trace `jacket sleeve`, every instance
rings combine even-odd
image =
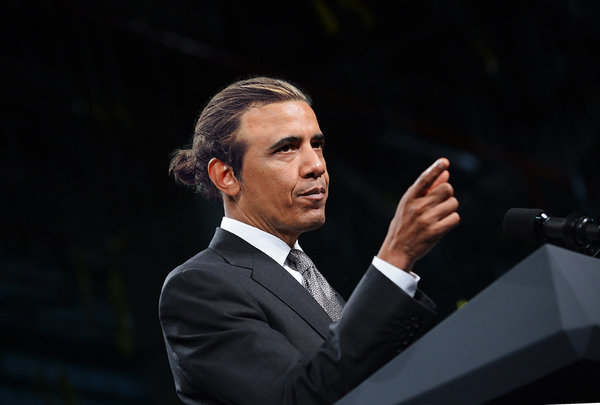
[[[162,292],[159,307],[159,315],[178,394],[185,404],[201,404],[205,398],[211,398],[219,404],[326,404],[335,402],[401,351],[427,330],[434,313],[432,302],[419,291],[413,300],[371,265],[347,302],[341,319],[330,327],[330,334],[312,358],[307,358],[282,334],[271,327],[260,303],[242,285],[225,278],[228,272],[208,267],[177,272],[168,277]]]

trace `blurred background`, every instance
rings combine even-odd
[[[211,203],[174,183],[167,173],[170,152],[189,143],[196,118],[209,98],[228,83],[255,75],[271,75],[292,81],[311,95],[320,124],[328,140],[326,154],[331,180],[326,226],[301,238],[300,243],[339,291],[348,296],[377,251],[400,197],[421,171],[442,155],[452,160],[451,180],[460,203],[461,223],[414,270],[423,278],[420,285],[438,304],[441,321],[533,251],[534,247],[508,239],[501,230],[504,213],[511,207],[541,208],[560,218],[581,210],[597,219],[600,212],[600,114],[600,3],[589,0],[483,2],[477,1],[416,1],[318,0],[280,2],[161,0],[43,1],[2,1],[0,159],[1,180],[0,227],[0,404],[178,404],[157,318],[157,304],[162,282],[170,270],[206,246],[222,216],[221,204]]]

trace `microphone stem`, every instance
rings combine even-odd
[[[600,241],[600,224],[590,223],[586,223],[583,227],[584,232],[582,233],[584,234],[586,239],[591,242],[596,241]]]
[[[543,235],[550,239],[563,239],[564,235],[565,224],[566,220],[562,218],[549,217],[542,223],[543,231]]]

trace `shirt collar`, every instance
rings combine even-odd
[[[291,249],[284,241],[273,235],[255,227],[231,218],[223,217],[221,223],[221,228],[234,234],[264,253],[283,266],[288,255]],[[302,250],[297,240],[293,248]]]

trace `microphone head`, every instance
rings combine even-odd
[[[544,213],[544,210],[532,208],[511,208],[506,213],[503,220],[503,231],[509,236],[516,239],[528,242],[536,242],[539,236],[537,233],[539,228],[536,224],[540,215]]]

